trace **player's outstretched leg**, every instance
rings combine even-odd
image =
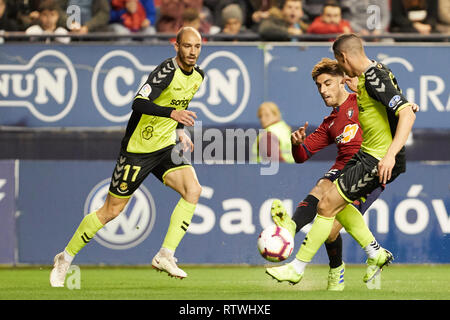
[[[198,181],[195,171],[191,166],[174,167],[167,171],[162,178],[164,184],[170,187],[179,193],[181,197],[174,210],[171,216],[169,227],[161,248],[152,260],[152,267],[158,270],[166,272],[171,276],[182,279],[188,275],[176,265],[177,260],[174,256],[176,249],[183,238],[188,228],[192,218],[201,193],[201,186]]]
[[[382,269],[384,267],[390,264],[394,259],[392,253],[380,246],[366,224],[362,216],[356,208],[352,205],[348,205],[336,216],[337,220],[344,226],[346,230],[360,245],[364,250],[368,256],[366,273],[363,278],[363,282],[368,282],[376,276]]]
[[[177,260],[174,256],[175,251],[185,234],[190,223],[195,210],[196,205],[185,200],[182,197],[179,201],[172,214],[169,227],[165,238],[162,247],[152,260],[152,267],[160,271],[167,272],[170,276],[182,279],[188,275],[176,265]]]
[[[296,231],[296,224],[287,213],[286,209],[285,209],[281,200],[276,199],[272,202],[271,211],[271,215],[274,222],[277,226],[282,227],[288,230],[293,237],[295,237]]]
[[[57,254],[54,259],[54,267],[50,274],[50,283],[52,287],[63,287],[64,285],[66,274],[74,257],[95,235],[106,223],[112,220],[119,215],[129,200],[128,198],[117,198],[109,194],[108,194],[102,207],[96,211],[90,213],[83,218],[79,226],[63,252]]]

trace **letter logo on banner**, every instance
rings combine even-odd
[[[204,82],[190,104],[191,108],[198,108],[212,121],[223,123],[235,120],[244,110],[247,105],[250,94],[250,78],[246,66],[238,56],[231,52],[225,51],[218,51],[211,54],[204,59],[201,65],[206,74]],[[113,50],[101,58],[94,68],[91,85],[92,97],[96,108],[104,118],[112,122],[127,122],[131,114],[131,109],[130,105],[136,92],[146,80],[149,73],[153,71],[156,65],[142,65],[133,54],[122,50]]]
[[[126,249],[134,247],[146,239],[153,228],[155,220],[156,212],[155,206],[153,198],[146,187],[142,185],[132,196],[121,214],[98,231],[94,239],[102,245],[112,249]],[[102,181],[93,188],[89,194],[86,200],[84,209],[85,215],[101,207],[105,200],[109,190],[110,178]]]
[[[127,122],[131,114],[131,103],[136,92],[146,80],[149,74],[156,66],[152,65],[148,66],[142,65],[134,55],[128,52],[121,50],[113,50],[105,55],[99,60],[94,69],[91,82],[92,98],[97,109],[104,118],[112,122]]]
[[[200,66],[205,72],[206,76],[202,85],[190,104],[191,108],[199,108],[210,120],[220,123],[230,122],[238,118],[245,109],[249,99],[251,87],[249,74],[245,65],[239,57],[233,53],[228,51],[216,51],[205,58]]]
[[[72,63],[68,57],[59,51],[51,50],[43,50],[30,59],[28,63],[24,64],[8,64],[0,65],[0,107],[25,107],[38,119],[45,122],[53,122],[61,120],[69,113],[73,106],[77,95],[78,87],[77,76]]]

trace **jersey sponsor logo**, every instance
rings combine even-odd
[[[10,64],[0,65],[0,107],[25,108],[36,118],[44,122],[49,123],[58,121],[64,118],[71,110],[74,105],[78,90],[78,84],[77,75],[73,65],[69,58],[61,52],[54,50],[43,50],[35,55],[23,64]]]
[[[135,192],[121,214],[98,231],[94,238],[99,243],[107,248],[119,250],[131,248],[136,246],[147,238],[153,228],[156,215],[156,211],[153,197],[145,186],[141,185]],[[85,214],[89,213],[100,208],[103,204],[109,191],[110,179],[108,178],[97,184],[90,192],[85,202],[84,210]]]
[[[358,131],[359,127],[357,124],[350,124],[345,126],[343,131],[340,135],[336,137],[336,143],[347,143],[351,141],[356,135],[357,131]]]
[[[236,119],[240,116],[247,106],[250,95],[251,85],[249,74],[247,68],[239,56],[229,51],[217,51],[205,57],[200,66],[205,71],[205,78],[202,85],[191,102],[190,107],[199,109],[211,120],[218,123],[224,123],[232,121]]]
[[[170,103],[170,105],[175,106],[181,106],[186,107],[188,106],[190,101],[192,100],[188,99],[172,99]]]

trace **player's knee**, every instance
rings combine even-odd
[[[102,213],[100,213],[105,221],[108,222],[116,218],[123,210],[127,202],[123,203],[114,203],[108,202],[100,209]]]
[[[199,199],[202,189],[201,185],[198,183],[193,183],[186,187],[184,192],[183,197],[186,201],[193,203],[197,203]]]
[[[322,216],[327,217],[331,217],[333,216],[333,212],[330,205],[329,199],[326,196],[320,200],[317,206],[317,212]]]

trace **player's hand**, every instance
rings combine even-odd
[[[393,156],[388,153],[379,161],[378,166],[379,183],[385,184],[391,179],[392,171],[395,165],[395,156]]]
[[[350,90],[356,93],[357,93],[358,77],[354,77],[352,78],[348,76],[345,76],[344,80]]]
[[[197,117],[195,112],[187,110],[173,110],[170,115],[170,117],[174,120],[187,126],[193,126],[194,122]]]
[[[306,130],[308,126],[308,122],[306,122],[304,126],[299,128],[299,129],[291,134],[291,143],[294,145],[298,145],[303,143],[306,137]]]
[[[190,138],[189,137],[184,131],[183,129],[178,129],[177,131],[179,142],[180,142],[184,152],[191,151],[191,153],[194,149],[194,145]]]

